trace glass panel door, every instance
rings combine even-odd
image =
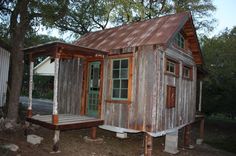
[[[98,117],[98,111],[99,97],[100,79],[100,62],[96,61],[98,62],[91,62],[89,65],[89,72],[88,87],[87,104],[87,115],[89,116]]]

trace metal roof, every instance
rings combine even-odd
[[[133,23],[112,28],[94,32],[89,33],[83,36],[76,42],[74,44],[91,48],[107,51],[114,49],[119,49],[128,47],[132,47],[145,45],[160,44],[160,45],[167,44],[172,37],[183,25],[191,16],[191,14],[187,12],[175,14],[147,20]]]
[[[71,55],[69,56],[78,55],[89,56],[100,55],[104,55],[108,54],[108,52],[91,48],[83,47],[85,46],[80,46],[72,44],[66,43],[59,41],[54,41],[42,44],[41,44],[27,48],[26,48],[22,50],[26,53],[24,54],[31,54],[31,55],[36,57],[41,56],[53,56],[57,53],[60,53],[60,55]]]

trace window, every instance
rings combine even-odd
[[[175,107],[176,92],[176,87],[167,85],[167,94],[166,92],[167,96],[166,105],[167,108],[171,108]]]
[[[183,66],[183,75],[182,73],[183,78],[190,79],[192,79],[192,68],[191,67]]]
[[[190,78],[190,68],[184,66],[183,69],[183,77],[186,78]]]
[[[185,48],[184,44],[185,46],[184,38],[182,34],[180,33],[178,33],[175,38],[175,44],[179,46],[178,47],[185,49],[183,48]]]
[[[116,59],[118,60],[113,60],[112,67],[112,99],[123,100],[129,99],[128,98],[128,64],[128,59]]]
[[[168,59],[166,61],[166,72],[172,74],[176,75],[177,76],[178,76],[179,68],[178,70],[179,66],[178,63],[175,61]]]

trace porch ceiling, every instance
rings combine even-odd
[[[24,51],[26,55],[30,55],[33,58],[41,56],[50,56],[56,58],[62,58],[81,57],[87,57],[96,56],[107,55],[108,53],[108,52],[100,50],[75,45],[66,43],[59,41],[53,41],[55,42],[50,42],[27,48],[24,49],[23,51]]]

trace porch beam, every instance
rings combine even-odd
[[[58,124],[58,80],[59,76],[58,78],[59,72],[59,58],[55,58],[55,62],[54,77],[54,83],[53,98],[53,108],[52,123],[54,124]]]

